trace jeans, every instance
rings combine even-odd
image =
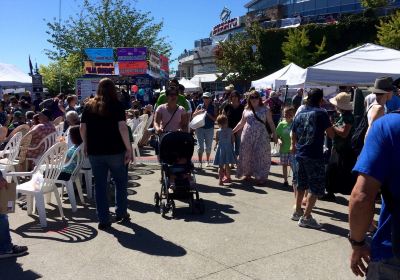
[[[211,153],[212,148],[212,144],[214,133],[214,129],[212,128],[207,129],[205,128],[198,128],[197,130],[196,128],[196,133],[198,145],[198,153],[202,154],[204,151],[204,144],[205,142],[206,149],[206,153]]]
[[[89,155],[89,158],[95,180],[95,196],[98,218],[100,223],[109,223],[109,207],[107,191],[108,181],[108,173],[111,172],[111,175],[115,182],[116,187],[115,190],[115,199],[116,211],[115,209],[116,216],[123,217],[127,212],[127,190],[128,172],[125,163],[124,164],[125,153],[110,155]]]
[[[241,131],[234,134],[234,151],[236,156],[236,160],[239,155],[240,150],[241,138]]]
[[[11,239],[9,227],[8,216],[5,214],[0,214],[0,253],[3,253],[7,252],[11,250],[13,245],[11,241]]]
[[[391,259],[378,262],[373,262],[369,263],[368,268],[367,277],[366,275],[366,280],[395,280],[400,279],[400,260],[396,259]]]

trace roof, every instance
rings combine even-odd
[[[189,81],[197,85],[201,85],[201,83],[206,82],[214,82],[218,79],[221,74],[222,73],[214,73],[210,74],[200,74],[193,76],[193,78]]]
[[[350,50],[337,54],[318,63],[308,68],[307,71],[306,83],[318,84],[359,85],[372,85],[377,77],[390,76],[397,79],[400,75],[400,51],[373,44],[368,43]]]
[[[32,78],[14,65],[10,64],[8,64],[0,63],[0,86],[5,87],[13,87],[24,86],[28,86],[32,84]]]
[[[261,0],[251,0],[251,1],[245,4],[244,6],[245,8],[249,8],[253,5],[260,1]]]

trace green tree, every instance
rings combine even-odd
[[[133,6],[132,1],[124,0],[99,0],[95,1],[83,0],[80,13],[59,24],[55,19],[51,22],[47,22],[49,38],[48,41],[53,45],[53,49],[45,51],[50,58],[55,59],[59,57],[59,52],[64,56],[74,53],[78,53],[82,54],[85,48],[98,47],[111,47],[109,48],[122,47],[145,46],[155,50],[162,54],[169,56],[171,49],[171,45],[167,42],[165,37],[159,36],[163,26],[163,22],[155,23],[153,18],[149,12],[143,12],[139,11]]]
[[[389,19],[390,20],[386,21],[381,20],[379,26],[377,26],[378,31],[377,34],[378,39],[378,43],[384,46],[396,49],[400,49],[400,11],[398,11],[392,15]]]
[[[314,64],[325,58],[327,54],[327,49],[326,51],[327,44],[327,40],[325,35],[324,35],[320,45],[316,44],[315,46],[316,50],[312,55],[312,63],[314,63]]]
[[[83,74],[83,69],[81,60],[81,56],[78,54],[71,54],[63,58],[60,58],[46,66],[41,65],[39,71],[42,74],[43,78],[44,87],[48,88],[50,93],[54,95],[55,94],[60,92],[59,84],[60,74],[61,70],[61,91],[65,93],[73,93],[75,86],[75,79]]]
[[[361,3],[363,7],[368,8],[375,8],[384,7],[388,5],[388,0],[361,0]]]
[[[262,67],[258,60],[257,40],[251,30],[248,34],[241,33],[235,34],[228,40],[219,44],[215,52],[217,68],[223,73],[223,76],[227,76],[227,80],[230,82],[240,82],[244,83],[250,81],[259,76],[262,71]]]
[[[309,50],[310,41],[309,39],[307,30],[305,28],[299,29],[301,28],[293,28],[288,31],[288,35],[286,37],[286,41],[282,45],[282,50],[284,54],[283,62],[285,66],[291,63],[294,63],[301,67],[305,67],[309,66],[312,62],[312,55]]]

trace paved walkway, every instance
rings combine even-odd
[[[293,196],[291,190],[282,188],[281,168],[273,165],[269,183],[263,188],[235,181],[229,186],[218,186],[215,169],[207,168],[197,174],[199,189],[206,204],[206,213],[201,216],[189,214],[187,206],[178,202],[177,217],[173,219],[164,219],[156,212],[152,202],[154,192],[160,190],[158,165],[146,165],[130,172],[129,199],[129,209],[132,219],[129,225],[114,225],[110,232],[98,231],[93,201],[85,200],[88,204],[79,206],[78,212],[72,213],[67,200],[65,206],[66,221],[61,221],[54,205],[48,205],[49,228],[45,231],[38,226],[38,219],[34,216],[30,217],[20,209],[9,217],[14,243],[29,245],[29,254],[20,258],[0,261],[0,279],[147,279],[297,279],[336,279],[340,280],[355,279],[348,268],[349,246],[345,237],[347,233],[347,197],[340,197],[338,204],[318,202],[314,216],[325,225],[320,231],[300,228],[289,218],[292,212]]]

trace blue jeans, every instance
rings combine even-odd
[[[3,253],[7,252],[11,250],[13,245],[11,241],[11,239],[9,227],[8,216],[5,214],[0,214],[0,253]]]
[[[107,189],[108,183],[108,176],[109,170],[116,184],[115,195],[115,202],[116,208],[115,212],[117,216],[122,217],[127,213],[127,190],[128,172],[124,162],[125,153],[110,155],[89,155],[89,158],[95,180],[95,196],[98,218],[100,223],[109,223],[109,212],[108,193]]]
[[[206,153],[210,154],[212,149],[212,144],[214,133],[214,129],[212,128],[206,129],[208,128],[199,128],[195,130],[197,138],[198,146],[198,153],[201,154],[204,152],[204,145],[205,143],[205,147]]]
[[[368,266],[368,270],[366,278],[366,280],[372,280],[391,279],[395,280],[396,279],[400,279],[400,260],[394,258],[392,259],[386,260],[378,262],[370,262]]]
[[[241,140],[241,131],[234,134],[234,151],[237,158],[239,156]]]

